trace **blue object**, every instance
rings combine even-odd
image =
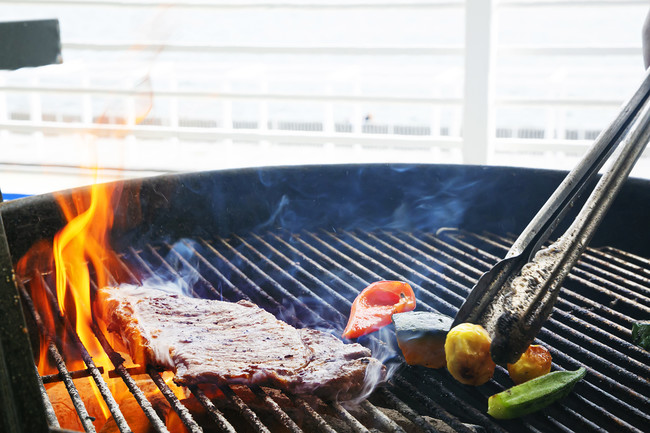
[[[6,201],[24,197],[29,196],[26,194],[16,194],[2,193],[2,197],[4,201]]]

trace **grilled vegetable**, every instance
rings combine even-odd
[[[650,321],[640,321],[634,323],[632,329],[632,339],[634,343],[643,348],[650,351]]]
[[[582,367],[575,371],[557,371],[541,376],[492,396],[488,400],[488,414],[495,418],[504,419],[514,418],[526,415],[539,410],[564,397],[570,393],[576,383],[585,376],[586,370]]]
[[[480,325],[468,323],[462,323],[451,329],[447,335],[444,347],[445,351],[447,368],[453,377],[461,383],[469,385],[480,385],[485,383],[493,376],[495,368],[495,364],[492,359],[490,353],[491,338],[485,329]]]
[[[430,312],[412,312],[393,314],[392,319],[395,326],[397,342],[404,356],[406,362],[410,365],[420,365],[432,368],[440,368],[446,365],[444,345],[447,334],[453,322],[453,318],[442,314]]]
[[[397,313],[414,310],[416,304],[415,295],[409,284],[398,281],[379,281],[370,285],[359,294],[352,305],[349,321],[343,333],[343,337],[351,339],[373,332],[391,323],[391,316]]]
[[[507,369],[511,378],[515,384],[520,384],[535,378],[546,374],[550,372],[552,360],[550,353],[545,347],[537,345],[530,345],[527,349],[521,356],[518,361],[513,364],[507,363]]]

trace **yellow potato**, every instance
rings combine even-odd
[[[447,335],[445,343],[445,352],[447,367],[452,376],[457,380],[464,384],[477,386],[485,383],[493,376],[496,365],[491,358],[490,353],[491,338],[485,329],[480,325],[468,323],[463,323],[451,329]]]

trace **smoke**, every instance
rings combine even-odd
[[[349,406],[355,406],[361,403],[373,393],[375,389],[383,383],[389,381],[401,365],[401,353],[396,341],[394,331],[392,325],[388,325],[370,334],[359,338],[357,342],[369,348],[372,352],[372,356],[380,362],[376,364],[372,363],[369,364],[365,374],[362,390],[359,395],[343,403]]]

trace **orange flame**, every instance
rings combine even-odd
[[[105,262],[111,251],[107,244],[107,233],[112,228],[113,220],[111,201],[114,187],[110,184],[93,184],[91,188],[90,204],[84,211],[82,200],[75,200],[76,209],[72,209],[62,196],[56,197],[69,223],[54,237],[53,250],[56,274],[56,291],[59,308],[62,314],[71,321],[79,338],[92,357],[95,364],[104,366],[107,372],[111,365],[108,357],[97,340],[92,329],[92,318],[90,264],[95,273],[98,287],[103,287],[108,284]],[[95,386],[93,389],[106,417],[110,416],[109,411]]]
[[[92,184],[89,197],[78,191],[73,192],[70,200],[60,193],[55,196],[68,222],[62,230],[56,234],[52,243],[44,240],[37,243],[21,258],[16,267],[18,277],[24,280],[29,279],[28,287],[35,308],[49,333],[61,329],[56,318],[59,313],[71,324],[75,332],[97,366],[103,366],[105,373],[112,369],[112,364],[92,330],[93,320],[91,294],[91,273],[98,288],[108,285],[110,276],[106,269],[114,268],[117,259],[108,242],[108,233],[112,227],[114,219],[112,206],[115,184]],[[64,332],[61,337],[62,349],[68,370],[80,370],[86,368],[72,342],[66,340],[68,334]],[[48,354],[49,341],[43,337],[40,342],[38,370],[41,375],[59,372],[51,363]],[[111,415],[95,384],[91,381],[88,387],[93,390],[98,405],[106,420]],[[52,292],[49,288],[47,271],[55,268],[56,300],[52,299]],[[59,312],[52,308],[54,300],[58,307]]]

